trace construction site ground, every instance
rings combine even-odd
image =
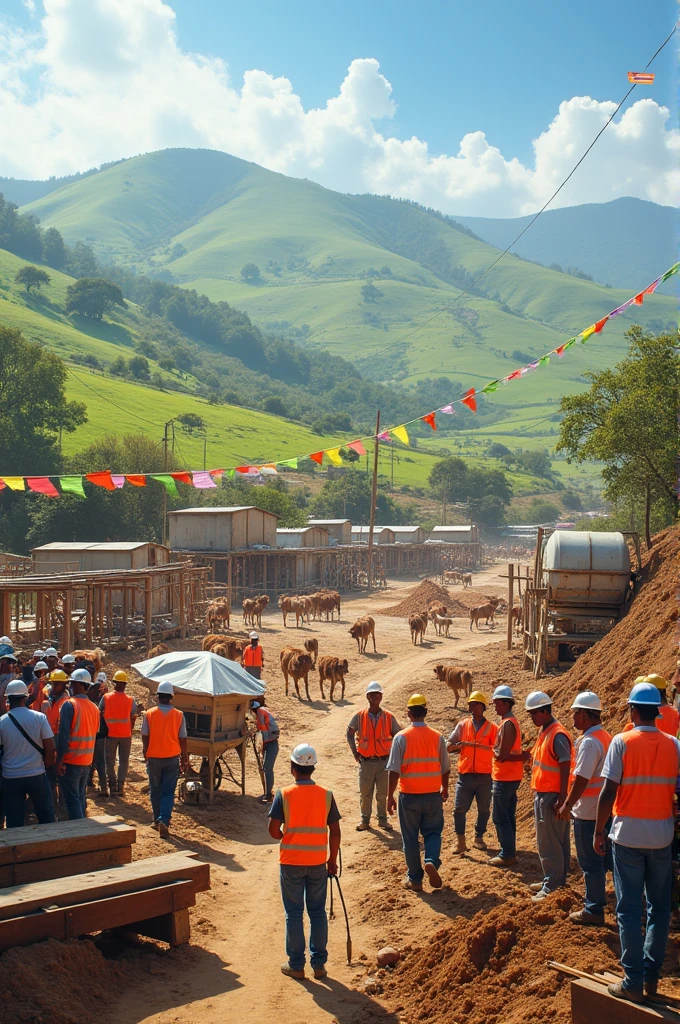
[[[505,872],[488,866],[487,859],[498,849],[492,824],[487,833],[490,854],[473,849],[464,857],[454,857],[452,819],[455,763],[443,837],[443,889],[416,894],[403,889],[404,865],[397,822],[393,834],[379,829],[375,820],[370,831],[358,833],[357,769],[345,739],[347,723],[362,704],[366,683],[377,678],[385,690],[384,704],[406,725],[405,700],[414,690],[426,693],[429,703],[428,722],[448,735],[465,708],[454,709],[454,694],[434,678],[433,666],[440,661],[471,669],[475,688],[490,693],[500,682],[510,682],[520,699],[537,686],[530,673],[521,671],[519,647],[505,651],[505,616],[492,628],[470,631],[467,618],[457,616],[449,638],[435,636],[431,626],[421,647],[411,643],[407,619],[380,612],[409,598],[419,583],[391,583],[387,591],[344,599],[340,621],[283,629],[280,613],[273,607],[263,619],[260,634],[266,660],[267,702],[281,727],[281,752],[276,767],[276,787],[289,783],[288,753],[299,741],[311,742],[319,754],[317,781],[333,790],[342,815],[342,887],[351,919],[353,962],[347,965],[345,927],[340,906],[330,924],[328,979],[299,982],[283,977],[284,921],[278,882],[278,849],[267,833],[267,808],[257,802],[262,790],[252,752],[248,752],[246,797],[224,783],[212,804],[176,805],[169,842],[153,831],[138,729],[125,800],[92,796],[91,809],[119,814],[139,827],[134,857],[146,857],[177,849],[189,849],[211,862],[212,890],[200,895],[191,916],[192,944],[171,950],[151,941],[48,942],[28,949],[14,949],[0,957],[6,993],[0,1011],[2,1024],[166,1024],[223,1024],[224,1020],[261,1024],[276,1019],[309,1024],[413,1024],[417,1021],[482,1024],[569,1020],[568,981],[544,966],[551,958],[588,970],[618,971],[618,941],[611,893],[605,929],[582,929],[567,922],[568,910],[580,907],[582,879],[574,858],[569,887],[537,906],[531,903],[528,884],[539,879],[528,780],[522,783],[519,814],[519,865]],[[677,612],[674,599],[679,534],[667,532],[632,610],[616,630],[630,632],[630,654],[610,636],[564,673],[543,678],[540,685],[555,695],[556,713],[570,727],[568,708],[581,675],[611,703],[610,725],[620,729],[628,684],[640,671],[672,671]],[[277,660],[281,647],[316,636],[321,653],[349,658],[345,698],[322,702],[316,675],[310,675],[311,703],[285,692]],[[475,574],[473,589],[449,588],[452,597],[467,607],[506,590],[502,564]],[[377,649],[360,656],[347,630],[356,617],[367,612],[375,616]],[[376,952],[387,944],[401,951],[404,960],[393,970],[376,968]],[[677,991],[677,946],[674,937],[668,947],[666,991]],[[148,691],[135,682],[129,689],[148,706]],[[534,735],[530,721],[519,713],[526,742]],[[115,658],[117,668],[141,658],[127,655]],[[172,647],[200,648],[200,636]],[[467,834],[471,846],[475,813],[469,814]],[[643,649],[640,638],[645,628],[650,632]]]

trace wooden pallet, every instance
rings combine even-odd
[[[136,840],[136,829],[117,817],[108,814],[78,820],[61,822],[45,825],[34,825],[0,831],[0,887],[14,886],[129,863],[132,859],[132,846]]]

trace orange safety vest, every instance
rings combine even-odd
[[[169,758],[180,754],[179,732],[183,719],[182,712],[172,706],[167,712],[163,711],[158,707],[153,707],[146,714],[146,720],[148,724],[148,738],[147,757],[156,758]]]
[[[326,863],[327,857],[328,827],[327,822],[332,800],[332,791],[317,785],[300,785],[294,784],[282,789],[284,819],[283,826],[283,836],[280,843],[279,858],[281,864],[304,866],[314,866]]]
[[[44,700],[40,710],[45,714],[54,735],[57,736],[59,727],[59,722],[62,704],[70,698],[68,692],[64,692],[62,696],[52,703],[48,698]]]
[[[250,667],[263,667],[263,648],[259,644],[255,647],[249,646],[244,649],[243,656],[243,665]]]
[[[593,776],[589,781],[580,799],[587,797],[599,796],[605,779],[601,776]],[[600,726],[593,732],[588,735],[597,739],[603,746],[605,757],[611,743],[612,737],[609,732]],[[586,737],[582,736],[576,741],[572,751],[571,768],[569,778],[569,786],[571,787],[575,777],[576,754],[580,743]]]
[[[615,798],[613,813],[618,816],[640,819],[662,820],[673,817],[673,802],[678,772],[678,757],[677,746],[671,737],[657,729],[653,732],[643,732],[636,728],[620,735],[625,747],[622,758],[623,774]]]
[[[69,748],[63,759],[63,763],[78,765],[90,765],[93,761],[96,737],[100,723],[100,713],[96,705],[85,696],[68,698],[68,702],[73,706],[73,716],[69,741]]]
[[[523,762],[519,761],[498,761],[494,753],[492,764],[492,781],[521,781],[523,774]],[[501,720],[501,725],[498,727],[497,738],[504,722],[511,721],[515,728],[515,737],[509,753],[516,754],[520,753],[522,749],[521,732],[520,726],[518,721],[512,714]]]
[[[272,732],[272,725],[274,725],[274,731],[278,732],[278,727],[270,711],[263,707],[256,709],[256,721],[257,729],[262,732]],[[262,742],[271,742],[279,737],[272,737],[270,740]]]
[[[657,727],[660,731],[669,735],[676,736],[680,725],[680,714],[677,709],[667,704],[660,705],[661,718],[657,720]]]
[[[533,760],[531,776],[531,787],[537,792],[560,792],[560,774],[559,763],[554,752],[554,739],[559,734],[565,735],[569,741],[570,747],[572,747],[572,739],[568,732],[559,722],[555,721],[545,729],[541,730],[533,748]]]
[[[442,772],[439,752],[440,748],[441,734],[428,726],[415,726],[411,725],[399,733],[405,738],[405,750],[402,762],[399,784],[399,788],[402,793],[434,793],[440,790],[442,783]]]
[[[367,708],[358,713],[359,725],[357,732],[357,739],[356,748],[360,756],[385,758],[389,756],[392,742],[391,729],[391,715],[383,711],[378,714],[377,719],[371,716]]]
[[[31,710],[38,711],[42,711],[42,706],[45,700],[47,700],[47,685],[38,688],[38,694],[32,702],[28,706]]]
[[[491,774],[492,767],[493,746],[495,742],[497,733],[497,726],[486,719],[478,731],[476,732],[474,726],[472,717],[463,720],[462,725],[460,743],[480,743],[489,749],[482,750],[471,747],[463,746],[459,754],[458,769],[459,774],[476,773]]]
[[[103,714],[108,730],[108,736],[115,738],[131,737],[132,733],[131,716],[134,701],[132,697],[123,692],[114,691],[104,694],[104,707]]]

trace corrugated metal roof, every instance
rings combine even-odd
[[[367,526],[356,526],[352,525],[352,532],[365,533],[369,533],[371,527]],[[374,534],[382,531],[387,530],[393,531],[395,529],[388,526],[380,526],[376,525],[374,528]]]
[[[458,525],[454,525],[446,526],[438,525],[433,527],[432,532],[470,532],[473,527],[469,525],[465,526]]]
[[[210,507],[202,507],[177,510],[168,513],[168,515],[189,514],[214,514],[231,513],[254,510],[280,518],[277,514],[262,509],[257,506],[240,506],[224,507],[212,506]]]
[[[316,525],[320,526],[327,525],[339,525],[351,522],[349,519],[308,519],[308,523],[311,525]]]
[[[277,528],[276,533],[279,534],[301,534],[306,532],[317,527],[309,526],[308,527],[294,528]]]
[[[54,550],[63,551],[76,551],[93,550],[105,552],[122,551],[134,550],[154,542],[92,542],[88,543],[74,542],[51,542],[49,543],[32,549],[33,552],[40,551]]]
[[[391,530],[395,533],[399,533],[416,532],[422,529],[421,527],[417,526],[389,526],[384,527]]]

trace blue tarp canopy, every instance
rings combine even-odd
[[[265,685],[253,677],[239,664],[207,651],[168,652],[152,659],[133,664],[133,668],[145,678],[157,683],[165,681],[170,682],[178,690],[215,696],[235,694],[256,698],[265,692]]]

